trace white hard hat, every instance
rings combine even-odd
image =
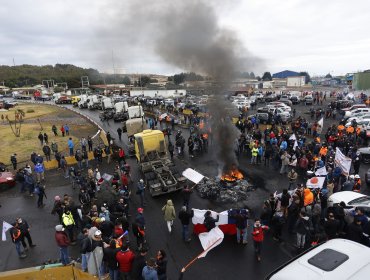
[[[350,175],[349,177],[350,179],[354,179],[356,177],[354,175]]]
[[[103,233],[99,230],[97,230],[94,234],[94,236],[99,236]]]
[[[360,177],[357,173],[354,177],[356,179],[360,179]]]
[[[140,183],[143,183],[144,182],[143,179],[140,179]]]

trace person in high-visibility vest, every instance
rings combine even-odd
[[[71,214],[70,210],[67,210],[63,213],[62,218],[62,222],[67,232],[69,239],[73,245],[74,241],[75,242],[74,234],[75,222],[72,213]]]
[[[10,229],[10,233],[12,240],[13,243],[15,244],[17,253],[18,253],[19,258],[21,258],[22,259],[27,257],[27,255],[23,252],[25,251],[21,251],[21,247],[22,235],[20,229],[15,225]]]
[[[251,164],[256,164],[257,162],[258,150],[257,145],[254,145],[252,149],[251,150],[252,156],[251,160]]]

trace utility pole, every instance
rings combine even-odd
[[[13,57],[13,66],[17,66],[15,64],[15,59]]]

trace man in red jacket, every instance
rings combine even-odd
[[[64,266],[70,264],[68,252],[68,247],[70,244],[70,240],[69,240],[67,235],[64,231],[64,229],[62,225],[57,225],[55,228],[56,232],[55,234],[55,238],[56,242],[60,249],[60,255],[61,261]]]
[[[264,238],[264,231],[268,230],[270,228],[267,226],[265,226],[261,224],[260,219],[256,219],[254,225],[252,234],[253,238],[254,245],[255,251],[257,258],[258,261],[262,260],[261,259],[260,254],[261,256],[261,251],[262,245]]]
[[[132,268],[132,264],[135,257],[134,253],[129,249],[127,244],[123,244],[119,252],[117,252],[116,257],[119,267],[120,275],[122,280],[126,280],[130,279],[130,275]]]

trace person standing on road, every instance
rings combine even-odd
[[[230,216],[233,217],[235,220],[236,227],[237,233],[237,243],[241,243],[245,246],[248,242],[248,233],[247,235],[248,225],[249,211],[246,209],[239,209],[241,210],[237,210],[233,215]]]
[[[38,191],[35,193],[38,195],[38,199],[37,204],[38,208],[41,208],[45,206],[45,204],[43,202],[44,196],[47,200],[47,197],[45,191],[45,186],[40,185],[40,182],[37,182],[36,190],[38,187]]]
[[[58,153],[58,144],[56,142],[52,141],[51,144],[51,149],[54,154],[55,157],[56,153]]]
[[[189,185],[185,185],[183,191],[182,189],[183,205],[186,206],[188,208],[189,208],[189,204],[191,195],[193,191],[192,188],[189,187]]]
[[[72,245],[73,245],[74,241],[74,234],[75,222],[72,214],[70,210],[68,209],[66,209],[62,216],[62,218],[63,226],[66,228],[69,239]]]
[[[22,235],[20,230],[17,226],[13,226],[10,230],[10,234],[12,239],[12,242],[15,244],[17,253],[18,253],[19,258],[21,258],[22,259],[27,257],[27,256],[24,251],[22,253],[21,249],[21,245]]]
[[[126,164],[125,157],[125,153],[123,149],[121,148],[119,148],[118,157],[119,155],[119,163],[121,167],[122,165],[122,161],[125,165]]]
[[[164,220],[166,221],[169,233],[171,233],[173,224],[174,219],[175,221],[176,216],[175,209],[172,200],[168,199],[166,204],[162,209],[162,211],[164,215]]]
[[[186,206],[182,206],[181,210],[178,215],[179,220],[180,219],[182,226],[182,237],[183,241],[188,242],[192,241],[191,240],[189,236],[189,229],[190,219],[194,216],[194,212],[192,209],[189,213]]]
[[[57,132],[57,128],[53,123],[52,130],[53,134],[54,132],[54,136],[58,136]]]
[[[69,155],[72,156],[74,155],[74,144],[72,138],[70,137],[68,141],[68,145],[67,143],[69,150]]]
[[[146,257],[148,250],[147,248],[142,248],[139,252],[141,253],[137,255],[136,255],[132,265],[132,275],[133,279],[138,280],[142,280],[144,279],[142,275],[144,267],[146,266]],[[156,270],[154,268],[154,273],[156,277],[157,275]],[[153,261],[153,266],[155,263],[155,261]]]
[[[88,153],[86,149],[86,146],[85,149],[82,150],[82,157],[87,169],[89,168],[89,158]]]
[[[167,263],[166,254],[164,250],[162,249],[157,252],[156,262],[158,279],[161,280],[166,280],[167,278],[166,269],[167,271]]]
[[[110,280],[118,280],[120,279],[119,270],[119,266],[117,261],[116,256],[119,251],[120,250],[116,248],[116,242],[114,239],[110,239],[109,247],[104,248],[103,251],[104,253],[103,260],[109,270]]]
[[[122,138],[122,132],[123,132],[121,127],[120,126],[117,130],[118,138],[119,136],[119,141],[122,141],[121,136]]]
[[[298,175],[294,168],[292,168],[288,173],[287,178],[288,176],[289,182],[288,190],[293,189],[294,189],[295,186],[297,181]]]
[[[153,280],[158,280],[158,277],[156,267],[156,262],[154,258],[150,258],[146,263],[146,264],[142,270],[141,277],[142,278],[137,278],[135,279]]]
[[[17,157],[16,159],[17,154],[15,152],[10,158],[11,163],[12,163],[14,171],[15,170],[17,170]]]
[[[108,146],[105,146],[104,151],[107,157],[107,164],[111,163],[110,162],[111,156],[111,150],[110,145],[106,145]]]
[[[44,166],[42,163],[37,163],[34,168],[35,174],[36,172],[37,180],[38,182],[45,181],[45,177],[44,172],[45,171]]]
[[[16,221],[15,225],[21,232],[21,241],[26,252],[28,250],[27,245],[24,239],[26,238],[28,242],[29,247],[32,248],[36,246],[37,245],[33,244],[32,239],[30,233],[30,228],[27,222],[27,221],[22,220],[22,218],[17,218]]]
[[[261,223],[260,219],[256,219],[253,228],[253,232],[252,232],[254,247],[256,256],[258,261],[261,261],[261,256],[262,244],[264,240],[264,232],[269,229],[269,227],[261,224]]]
[[[132,229],[133,233],[137,240],[137,245],[139,250],[143,247],[146,242],[145,239],[145,223],[146,225],[145,219],[143,213],[144,209],[142,208],[138,208],[137,211],[138,213],[136,217],[135,216],[135,221],[132,225]]]
[[[64,231],[63,225],[59,225],[55,226],[55,228],[56,232],[55,233],[55,238],[56,242],[59,247],[60,251],[60,257],[61,261],[64,266],[68,265],[70,263],[68,251],[68,247],[70,244],[70,240],[69,240],[67,235]]]
[[[295,230],[297,237],[297,248],[299,249],[303,249],[305,245],[306,237],[306,236],[309,232],[312,227],[311,221],[310,221],[309,217],[303,210],[302,212],[301,210],[300,215],[295,225]]]
[[[142,179],[140,179],[138,183],[137,188],[136,194],[139,195],[140,199],[140,206],[143,208],[145,204],[144,203],[145,187],[144,180]]]
[[[44,148],[42,149],[46,158],[46,161],[50,161],[51,159],[51,150],[49,146],[47,145],[49,144],[44,143],[46,144],[42,147]]]
[[[83,137],[80,139],[80,143],[82,150],[82,151],[86,151],[86,149],[88,145],[88,143],[85,137]]]
[[[122,245],[121,250],[117,252],[116,257],[117,261],[119,265],[119,269],[121,280],[129,280],[132,268],[132,264],[135,257],[135,255],[129,248],[127,244],[123,244],[125,245]]]
[[[83,156],[80,150],[78,149],[77,148],[75,155],[75,159],[76,159],[79,170],[82,170],[83,168],[82,166]]]
[[[110,143],[112,139],[110,132],[109,131],[106,133],[106,137],[108,145],[110,145]]]

